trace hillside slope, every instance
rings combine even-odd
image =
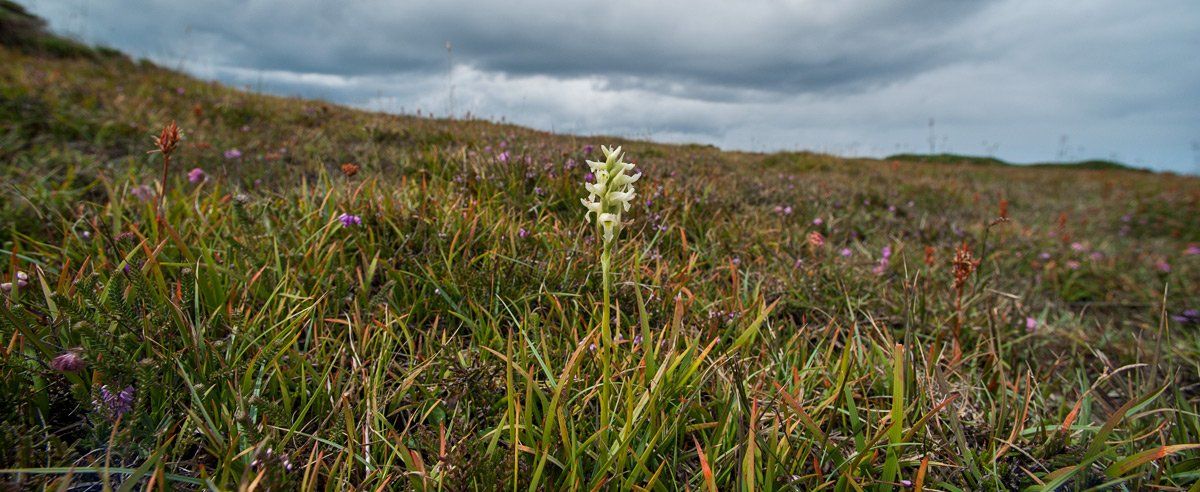
[[[951,165],[893,160],[850,160],[809,153],[752,154],[606,138],[564,136],[482,121],[449,121],[363,112],[321,102],[251,94],[100,51],[33,51],[11,43],[0,49],[0,334],[0,469],[13,487],[137,480],[182,488],[264,486],[273,489],[681,489],[916,487],[973,490],[1016,488],[1057,481],[1077,486],[1184,487],[1195,481],[1200,460],[1188,445],[1199,442],[1200,179],[1132,171]],[[606,326],[597,230],[584,221],[586,159],[598,159],[600,145],[621,145],[644,176],[612,254],[613,296]],[[160,220],[156,211],[162,160],[151,139],[174,120],[185,136],[171,156]]]

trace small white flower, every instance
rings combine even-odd
[[[605,243],[611,242],[614,237],[614,229],[620,226],[620,219],[619,215],[611,213],[600,213],[598,219],[599,224],[603,229]]]
[[[597,182],[593,184],[589,184],[585,183],[585,189],[593,196],[603,196],[605,193],[606,184],[601,178],[600,173],[596,175]]]
[[[628,176],[623,171],[614,176],[611,182],[613,187],[620,187],[631,184],[635,182],[641,177],[640,173],[632,176]]]
[[[582,204],[587,208],[587,212],[585,216],[590,222],[590,215],[593,214],[599,215],[602,211],[602,207],[601,202],[594,200],[585,199],[581,199]]]
[[[630,203],[637,194],[632,190],[627,192],[614,192],[610,194],[610,198],[614,201],[619,203],[623,205],[623,210],[628,211],[630,207]]]

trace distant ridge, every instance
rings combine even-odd
[[[989,166],[1006,166],[1048,168],[1059,168],[1093,170],[1120,170],[1138,172],[1154,172],[1147,169],[1139,168],[1115,161],[1103,160],[1089,160],[1070,162],[1044,162],[1025,164],[1012,163],[992,157],[975,156],[945,153],[937,154],[916,154],[906,153],[887,156],[885,160],[942,164]]]
[[[114,49],[103,47],[91,47],[83,43],[49,32],[45,20],[27,11],[24,7],[9,0],[0,0],[0,45],[12,47],[26,53],[59,58],[89,58],[93,59],[110,58],[126,58],[124,54]]]

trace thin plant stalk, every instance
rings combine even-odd
[[[610,244],[604,244],[601,256],[602,283],[601,334],[600,352],[602,372],[601,400],[600,404],[602,421],[606,423],[611,422],[611,411],[610,406],[612,389],[611,384],[611,355],[614,350],[610,324],[611,310]]]
[[[155,207],[155,214],[157,222],[161,222],[163,217],[162,208],[165,195],[168,189],[168,174],[170,166],[171,155],[177,147],[179,141],[181,137],[179,128],[173,120],[163,128],[159,136],[155,137],[154,141],[156,148],[150,152],[157,152],[163,154],[163,162],[160,191],[158,195]]]

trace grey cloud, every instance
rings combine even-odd
[[[447,112],[452,84],[457,115],[467,112],[558,131],[645,136],[759,150],[804,148],[877,156],[897,150],[926,150],[928,118],[936,118],[939,149],[980,153],[999,142],[999,157],[1028,162],[1054,158],[1060,136],[1069,135],[1077,158],[1119,158],[1165,169],[1200,171],[1200,152],[1191,148],[1200,138],[1200,61],[1193,53],[1200,42],[1200,6],[1192,0],[1166,0],[1149,4],[1109,0],[1081,3],[1034,0],[875,2],[772,1],[759,3],[711,1],[648,2],[587,0],[570,5],[539,0],[412,2],[285,0],[178,2],[163,0],[119,0],[106,4],[30,0],[24,3],[60,29],[208,77],[281,94],[300,94],[374,109]],[[453,42],[453,59],[448,59],[443,42]]]
[[[310,0],[247,2],[177,2],[161,0],[118,0],[110,8],[89,10],[87,22],[107,27],[118,46],[163,50],[159,55],[209,57],[216,63],[274,70],[362,75],[440,70],[447,64],[443,42],[452,42],[456,62],[515,75],[548,74],[571,76],[598,74],[678,81],[701,86],[795,92],[860,89],[964,58],[964,45],[942,34],[976,14],[988,3],[947,1],[905,2],[854,2],[838,8],[814,4],[767,3],[759,9],[736,2],[689,2],[663,3],[590,1],[571,9],[521,1],[480,6],[471,2],[322,2]],[[206,53],[197,53],[194,43],[202,44]]]

